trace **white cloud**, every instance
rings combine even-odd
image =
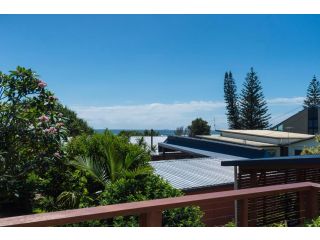
[[[175,129],[176,127],[189,124],[194,118],[199,117],[213,121],[214,111],[223,112],[225,104],[223,102],[203,101],[192,101],[185,103],[171,103],[173,104],[156,103],[137,105],[108,106],[104,107],[90,106],[89,107],[79,106],[72,107],[78,114],[82,118],[88,121],[90,125],[96,128],[126,128],[143,129],[147,128],[166,129]]]
[[[267,100],[268,104],[271,105],[301,105],[303,102],[305,98],[303,97],[294,97],[292,98],[275,98]]]
[[[77,112],[80,117],[88,121],[89,124],[95,128],[124,129],[144,129],[148,128],[161,129],[174,129],[179,126],[185,126],[189,125],[191,121],[197,117],[201,117],[207,121],[212,125],[214,117],[215,119],[217,129],[227,128],[227,123],[225,115],[225,104],[221,101],[190,101],[192,102],[164,104],[166,103],[155,103],[136,105],[129,105],[107,106],[100,107],[96,106],[75,106],[70,107]],[[303,97],[295,97],[293,98],[276,98],[267,100],[269,107],[269,109],[273,116],[281,114],[284,111],[283,106],[297,106],[301,105],[303,101]]]

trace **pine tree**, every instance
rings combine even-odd
[[[241,94],[240,107],[240,114],[241,124],[243,129],[264,129],[269,127],[269,123],[270,115],[268,112],[267,104],[262,91],[262,87],[257,75],[251,67],[249,74],[248,72]]]
[[[224,97],[226,105],[228,123],[230,129],[241,129],[239,117],[238,103],[238,99],[236,91],[237,91],[236,85],[234,79],[233,79],[231,71],[229,73],[227,72],[225,73],[224,86]]]
[[[309,85],[307,91],[307,96],[305,100],[304,101],[304,108],[315,107],[320,106],[320,84],[318,80],[317,81],[316,76],[314,76]]]

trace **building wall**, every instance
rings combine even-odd
[[[223,226],[229,222],[233,221],[234,219],[234,201],[223,201],[225,202],[211,204],[207,205],[200,205],[201,210],[204,212],[203,221],[206,226],[210,227],[219,226]],[[227,184],[229,185],[218,186],[216,187],[200,189],[192,191],[185,191],[186,195],[190,195],[197,194],[207,193],[223,191],[231,190],[235,189],[233,184]]]
[[[295,153],[296,149],[298,151],[302,151],[303,149],[303,148],[307,147],[311,147],[319,145],[319,143],[314,140],[316,139],[312,139],[304,141],[303,141],[292,144],[289,145],[288,150],[289,151],[289,155],[298,155],[296,154]]]
[[[308,109],[305,109],[292,116],[287,119],[273,128],[273,130],[283,131],[287,131],[297,133],[308,134]]]

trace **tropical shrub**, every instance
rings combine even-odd
[[[149,153],[139,146],[131,144],[124,138],[113,135],[107,131],[103,134],[96,134],[89,136],[83,135],[72,139],[67,147],[67,156],[69,157],[71,166],[76,168],[82,174],[80,179],[84,177],[87,180],[82,180],[83,186],[76,186],[76,181],[70,186],[58,197],[55,205],[62,209],[104,205],[171,197],[182,196],[182,192],[174,188],[167,182],[158,176],[153,174],[152,169],[149,164],[150,158]],[[201,219],[202,213],[198,207],[187,207],[185,208],[174,209],[163,212],[163,226],[202,226]],[[71,226],[138,226],[138,216],[129,216],[97,221],[93,221],[77,224]]]
[[[99,197],[99,204],[104,205],[147,200],[181,196],[184,194],[179,190],[174,188],[166,181],[156,175],[149,175],[138,179],[120,179],[117,181],[106,186],[106,188]],[[199,207],[193,207],[189,207],[167,210],[163,212],[163,226],[188,226],[192,227],[199,226],[204,226],[201,220],[203,214]],[[138,226],[139,221],[137,216],[130,216],[126,217],[117,217],[108,222],[109,225],[114,226]]]
[[[308,221],[305,221],[307,222],[303,225],[306,227],[320,227],[320,216],[317,217]]]
[[[130,178],[134,178],[137,176],[151,173],[152,169],[150,165],[149,166],[150,156],[145,150],[137,145],[130,144],[127,139],[116,136],[107,131],[102,134],[95,134],[91,136],[82,135],[82,136],[73,139],[68,146],[68,155],[72,165],[85,171],[89,172],[94,179],[104,185],[111,181],[115,181],[120,178],[125,177]]]
[[[318,146],[309,147],[305,147],[302,152],[301,155],[316,155],[320,154],[320,144],[316,145]],[[317,143],[320,143],[320,135],[316,135],[316,139]]]
[[[224,225],[224,227],[236,227],[236,224],[234,220],[232,221],[231,221]]]
[[[42,80],[40,80],[38,75],[30,69],[26,69],[22,67],[17,67],[16,71],[12,71],[8,74],[0,73],[0,177],[0,206],[4,209],[19,209],[30,213],[32,207],[32,203],[36,195],[41,193],[44,189],[49,189],[50,179],[47,178],[51,173],[52,167],[61,165],[64,153],[63,150],[63,142],[67,140],[67,130],[65,127],[65,119],[63,115],[56,111],[57,99],[54,94],[46,89],[47,84]]]

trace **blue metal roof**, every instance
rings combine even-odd
[[[260,158],[265,157],[266,153],[263,149],[247,146],[238,145],[229,143],[201,139],[188,137],[169,136],[164,143],[159,144],[159,147],[163,147],[166,148],[166,145],[170,149],[176,147],[178,151],[182,151],[182,147],[189,149],[193,149],[192,151],[196,153],[200,153],[199,155],[214,157],[212,154],[208,154],[208,152],[212,152],[215,154],[222,154],[236,157],[247,158]]]
[[[244,158],[232,155],[220,153],[209,151],[202,150],[193,148],[176,145],[172,144],[164,143],[160,143],[158,144],[161,148],[162,147],[173,150],[178,151],[184,152],[193,155],[197,155],[206,157],[215,158],[226,160],[234,160],[247,159],[245,158]]]
[[[166,180],[172,185],[176,188],[183,190],[191,190],[216,186],[222,185],[233,184],[234,180],[234,167],[221,167],[221,160],[217,159],[209,158],[195,158],[193,159],[186,159],[170,160],[154,161],[150,163],[155,168],[155,173],[159,175]]]

